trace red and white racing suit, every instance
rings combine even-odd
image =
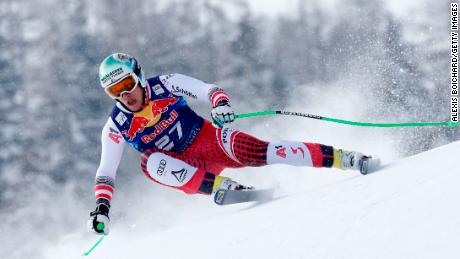
[[[102,145],[101,161],[96,175],[95,195],[97,199],[104,199],[110,202],[113,196],[116,171],[127,143],[142,152],[141,167],[146,176],[156,182],[166,186],[178,189],[190,194],[197,193],[210,194],[215,176],[220,174],[226,168],[239,168],[249,166],[261,166],[280,163],[298,166],[331,167],[333,163],[333,148],[325,145],[295,141],[288,141],[266,142],[247,134],[227,127],[221,128],[216,128],[208,121],[195,114],[187,105],[183,97],[205,101],[210,101],[214,106],[219,100],[228,98],[224,91],[213,84],[207,84],[199,80],[179,74],[155,77],[148,80],[149,84],[146,90],[146,107],[140,113],[133,113],[117,103],[103,130],[101,139]]]

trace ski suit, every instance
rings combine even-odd
[[[215,176],[220,174],[224,168],[239,168],[247,166],[263,166],[269,164],[283,163],[298,166],[331,167],[333,163],[333,148],[325,145],[295,141],[266,142],[247,134],[227,127],[217,128],[209,121],[196,114],[187,104],[185,98],[208,102],[214,106],[222,99],[229,99],[224,90],[213,84],[208,84],[194,78],[179,74],[155,76],[148,79],[148,84],[145,90],[145,106],[141,111],[133,113],[117,102],[102,131],[101,141],[102,145],[101,160],[96,175],[95,193],[96,199],[105,199],[110,202],[113,196],[115,176],[124,148],[128,144],[142,153],[141,166],[142,170],[148,178],[163,185],[181,190],[188,194],[199,193],[210,194],[212,189]]]

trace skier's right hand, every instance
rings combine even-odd
[[[99,203],[93,212],[90,213],[90,218],[88,221],[87,225],[90,231],[91,231],[97,234],[102,234],[106,235],[109,234],[109,224],[110,220],[108,215],[109,211],[109,206],[103,203]]]

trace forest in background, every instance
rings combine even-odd
[[[227,90],[240,112],[287,108],[292,102],[302,102],[296,94],[309,88],[323,89],[335,87],[334,91],[347,103],[347,91],[351,88],[364,92],[373,105],[365,108],[366,121],[449,121],[449,58],[450,54],[449,35],[449,4],[442,5],[437,1],[424,1],[409,19],[401,20],[386,10],[383,1],[347,0],[332,8],[325,8],[320,1],[301,1],[291,15],[272,17],[256,15],[243,0],[219,2],[209,0],[164,2],[150,0],[125,2],[104,0],[100,1],[4,0],[0,2],[0,113],[0,144],[0,210],[6,211],[17,210],[36,194],[28,188],[39,185],[52,194],[58,195],[60,186],[71,183],[77,193],[88,192],[91,188],[87,183],[92,181],[99,161],[100,143],[100,131],[111,110],[112,102],[100,88],[97,78],[99,62],[111,52],[125,52],[136,56],[148,76],[181,72],[208,82],[216,82]],[[459,128],[431,128],[427,129],[400,129],[394,139],[401,156],[411,155],[459,139]],[[131,155],[119,170],[138,170],[138,156]],[[304,112],[308,112],[309,103],[303,103]]]

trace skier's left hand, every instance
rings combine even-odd
[[[100,203],[93,212],[90,213],[90,219],[88,220],[87,225],[90,231],[95,233],[98,234],[108,235],[109,233],[109,224],[110,220],[108,215],[109,211],[109,206],[105,205],[107,204]]]
[[[235,117],[234,111],[232,107],[227,102],[224,103],[219,105],[213,108],[211,112],[211,116],[213,120],[213,123],[222,128],[224,124],[228,124],[234,121]]]

